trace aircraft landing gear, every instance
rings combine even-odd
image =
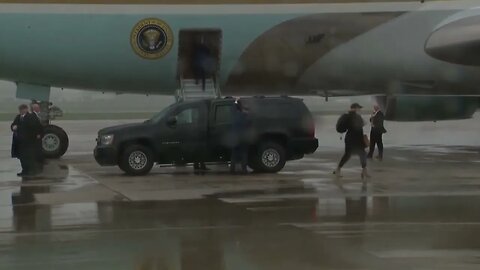
[[[46,158],[52,159],[56,159],[61,157],[65,154],[67,150],[69,145],[69,141],[68,136],[65,131],[61,128],[55,125],[47,125],[44,129],[44,135],[42,139],[42,147],[43,153]]]
[[[55,118],[63,116],[63,113],[60,108],[54,106],[49,102],[37,102],[33,101],[39,104],[41,108],[41,113],[40,115],[42,123],[44,126],[44,134],[42,140],[42,147],[43,153],[45,158],[52,159],[56,159],[62,157],[66,152],[68,148],[69,144],[69,139],[67,133],[61,128],[55,125],[51,125],[51,120],[54,120]]]

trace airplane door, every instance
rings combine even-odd
[[[177,75],[179,79],[195,79],[197,74],[196,75],[198,69],[199,61],[206,61],[207,71],[206,77],[216,79],[220,68],[221,53],[222,33],[220,29],[186,29],[180,30],[179,35],[178,66]]]

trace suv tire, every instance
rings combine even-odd
[[[119,165],[120,169],[124,171],[127,175],[139,176],[148,174],[151,170],[154,164],[152,151],[146,147],[142,145],[135,144],[133,145],[127,146],[120,156]]]
[[[252,157],[254,159],[250,161],[250,166],[255,172],[266,173],[274,173],[278,172],[283,169],[286,163],[286,151],[284,147],[278,143],[269,141],[260,144],[256,152]]]

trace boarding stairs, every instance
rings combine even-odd
[[[221,96],[220,94],[220,90],[214,79],[210,78],[205,80],[205,89],[202,89],[202,84],[201,80],[198,81],[198,85],[195,79],[180,79],[180,88],[176,92],[176,102],[187,101],[216,98]]]

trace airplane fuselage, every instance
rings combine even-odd
[[[179,32],[190,30],[215,30],[221,33],[218,76],[223,94],[280,94],[301,95],[354,92],[364,94],[394,93],[451,94],[480,95],[480,68],[454,64],[435,59],[425,52],[425,45],[430,35],[448,18],[460,12],[480,6],[476,1],[453,1],[405,1],[332,3],[278,4],[226,4],[218,3],[206,5],[188,4],[107,4],[0,4],[0,79],[34,85],[121,92],[171,95],[179,86]],[[160,22],[159,28],[163,35],[148,44],[147,29],[149,19]]]

